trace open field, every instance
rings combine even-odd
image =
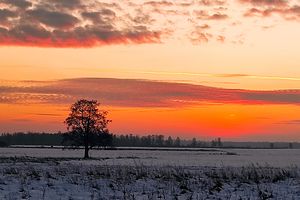
[[[81,163],[113,165],[136,165],[136,163],[149,166],[209,166],[213,167],[226,166],[244,166],[254,164],[265,165],[269,165],[273,167],[286,167],[294,165],[300,166],[300,149],[193,149],[197,151],[160,151],[138,150],[91,150],[90,153],[91,157],[96,159],[91,161],[84,161]],[[0,148],[0,157],[18,157],[22,156],[37,157],[68,158],[81,158],[83,155],[83,150],[66,150],[46,148]]]
[[[113,150],[91,151],[92,160],[81,160],[82,150],[39,149],[29,148],[0,148],[0,199],[52,199],[136,199],[140,200],[145,199],[234,199],[300,199],[300,171],[298,167],[300,163],[300,150],[228,150],[208,149],[195,151],[160,151],[138,150]]]

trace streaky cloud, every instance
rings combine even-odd
[[[296,81],[300,81],[300,78],[298,77],[293,77],[275,76],[266,76],[247,74],[216,74],[202,73],[184,72],[176,72],[158,71],[135,71],[135,73],[148,74],[167,75],[178,75],[191,76],[208,77],[212,77],[231,78],[245,78],[269,80],[281,80]]]
[[[249,105],[256,104],[293,104],[300,105],[300,90],[280,90],[266,91],[254,90],[228,89],[183,83],[166,82],[146,80],[130,79],[96,78],[77,78],[75,79],[67,79],[32,85],[27,85],[24,81],[22,86],[1,86],[0,91],[1,95],[0,102],[10,104],[23,103],[30,104],[35,103],[58,104],[69,104],[76,100],[81,98],[98,99],[105,105],[125,107],[178,107],[211,103],[224,104],[245,104]]]

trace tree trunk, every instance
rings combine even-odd
[[[88,154],[89,149],[87,143],[85,146],[84,159],[88,159],[89,157],[89,152]]]
[[[89,132],[87,131],[85,131],[84,140],[85,151],[84,155],[84,159],[88,159],[89,157],[88,150],[89,152],[89,137],[88,139]]]

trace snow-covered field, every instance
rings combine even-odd
[[[0,199],[52,199],[138,199],[253,199],[300,199],[300,171],[298,167],[300,163],[300,150],[234,150],[230,149],[205,151],[157,151],[135,150],[119,150],[91,151],[92,160],[81,160],[82,150],[39,149],[19,148],[0,148]]]
[[[214,167],[225,166],[245,166],[253,164],[268,165],[275,167],[287,167],[293,165],[300,166],[300,149],[219,149],[199,149],[199,151],[160,151],[138,150],[94,150],[90,151],[90,156],[99,160],[88,161],[84,161],[81,163],[108,165],[132,165],[141,164],[149,166],[210,166]],[[83,155],[83,150],[67,150],[40,148],[0,148],[0,157],[18,157],[22,156],[37,157],[72,158],[81,158]]]

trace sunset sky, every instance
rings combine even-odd
[[[110,127],[112,133],[153,134],[160,134],[208,140],[221,136],[224,140],[247,141],[300,141],[300,0],[130,0],[117,1],[79,0],[0,0],[0,132],[31,131],[66,131],[64,120],[67,116],[70,105],[78,99],[83,98],[99,100],[103,109],[109,110],[109,116],[113,121]]]

